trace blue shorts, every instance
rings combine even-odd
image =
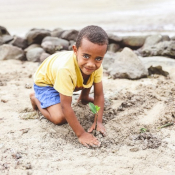
[[[59,92],[54,89],[53,87],[49,86],[43,86],[45,87],[37,86],[35,83],[34,85],[35,97],[39,100],[41,104],[41,108],[46,108],[53,105],[60,103],[60,97]]]

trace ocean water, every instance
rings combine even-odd
[[[31,28],[44,28],[52,30],[59,27],[65,29],[80,29],[85,26],[90,25],[98,25],[102,27],[106,30],[114,33],[118,35],[141,35],[158,33],[167,34],[171,36],[175,36],[175,22],[174,18],[175,14],[175,0],[115,0],[46,0],[0,0],[0,25],[6,27],[11,34],[14,35],[24,36]]]

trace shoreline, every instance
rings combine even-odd
[[[175,20],[174,22],[175,10],[174,12],[175,1],[171,0],[167,0],[165,3],[163,0],[155,0],[153,3],[152,0],[142,0],[139,4],[137,0],[126,1],[126,0],[122,2],[118,0],[110,0],[112,1],[102,0],[104,1],[94,0],[84,1],[76,0],[73,2],[50,0],[48,5],[48,0],[36,0],[35,3],[29,2],[26,0],[17,0],[14,2],[11,0],[6,0],[1,4],[0,9],[1,13],[0,20],[1,21],[0,25],[4,26],[9,30],[10,34],[15,35],[23,36],[33,27],[38,28],[42,28],[52,30],[56,28],[60,27],[66,30],[69,29],[74,29],[79,30],[84,27],[88,25],[99,25],[107,31],[112,31],[116,33],[121,33],[121,35],[127,35],[128,32],[130,36],[131,35],[140,35],[140,33],[146,33],[146,34],[160,32],[167,34],[170,33],[171,36],[175,35],[173,32],[175,33]]]

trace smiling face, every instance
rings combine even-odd
[[[89,41],[88,39],[84,38],[83,38],[81,42],[81,46],[77,49],[76,46],[73,46],[73,50],[77,58],[78,65],[81,70],[84,79],[90,75],[101,66],[103,58],[107,50],[107,46],[106,44],[102,45],[95,44]]]

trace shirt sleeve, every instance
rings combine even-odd
[[[55,81],[54,86],[53,86],[55,90],[56,90],[60,93],[67,96],[72,96],[74,90],[74,86],[73,81],[71,75],[67,69],[60,69],[57,74],[56,77]]]
[[[103,73],[103,68],[101,64],[101,67],[95,71],[94,78],[94,83],[98,83],[102,81]]]

